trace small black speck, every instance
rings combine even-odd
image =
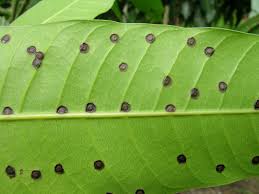
[[[225,169],[225,166],[222,164],[216,166],[216,170],[218,173],[222,173]]]
[[[62,105],[63,106],[58,107],[56,112],[59,114],[64,114],[68,113],[68,108],[67,107]]]
[[[40,52],[36,52],[35,57],[36,58],[42,61],[43,60],[45,56],[43,52],[39,51]]]
[[[63,164],[57,164],[54,169],[57,174],[63,174],[64,173],[64,169],[62,165]]]
[[[99,160],[98,160],[94,162],[94,168],[97,170],[103,170],[105,166],[103,161]]]
[[[193,37],[189,38],[187,41],[187,45],[191,47],[194,47],[196,44],[196,39]]]
[[[80,51],[81,53],[85,53],[89,52],[90,47],[89,46],[87,43],[82,43],[80,46]]]
[[[39,69],[40,68],[42,64],[42,60],[41,60],[37,58],[35,58],[32,63],[32,65],[35,69]]]
[[[3,115],[10,115],[14,114],[14,112],[12,108],[10,107],[4,107],[3,111],[2,112]]]
[[[10,166],[7,166],[5,170],[6,174],[11,178],[14,178],[16,176],[16,172],[14,167]]]
[[[31,174],[31,178],[35,180],[38,179],[42,178],[41,177],[41,171],[37,170],[33,170]]]
[[[143,189],[140,189],[136,190],[135,194],[145,194],[145,193]]]
[[[175,112],[176,111],[176,107],[172,104],[170,104],[165,107],[166,112]]]
[[[97,112],[96,111],[96,105],[93,103],[88,103],[86,106],[86,112],[91,113]]]
[[[37,50],[35,46],[31,46],[27,48],[27,53],[31,54],[35,54]]]
[[[255,110],[259,110],[259,100],[257,100],[254,105]]]
[[[199,89],[195,88],[194,87],[191,91],[191,98],[193,99],[197,99],[198,98],[200,94]]]
[[[209,57],[210,57],[214,54],[215,50],[215,49],[211,47],[207,47],[206,49],[205,47],[204,53]]]
[[[170,76],[166,76],[163,81],[163,85],[166,87],[171,85],[172,83],[172,78]]]
[[[178,156],[177,159],[178,163],[181,164],[185,164],[187,160],[185,155],[182,154]]]
[[[252,164],[257,165],[259,165],[259,156],[255,156],[252,160]]]
[[[112,34],[110,37],[111,42],[116,43],[119,41],[119,35],[117,34]]]
[[[123,102],[121,106],[121,111],[124,112],[130,112],[131,110],[131,105],[127,102]]]
[[[219,90],[219,91],[223,92],[223,93],[227,91],[228,85],[224,82],[219,82],[218,86]]]
[[[150,33],[151,34],[146,35],[146,41],[151,44],[152,43],[154,42],[156,38],[155,38],[154,34]]]
[[[126,63],[121,63],[119,66],[120,71],[122,72],[126,72],[128,68],[128,64]]]
[[[1,43],[6,44],[10,41],[11,37],[11,36],[7,34],[5,35],[1,38]]]

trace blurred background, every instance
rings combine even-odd
[[[98,19],[106,19],[129,23],[153,23],[162,24],[160,23],[188,27],[219,27],[259,34],[259,0],[117,0],[111,10],[104,14],[98,16]],[[226,186],[214,188],[190,191],[183,194],[259,194],[259,178],[251,178],[253,179],[243,181]],[[41,0],[0,0],[0,25],[8,25],[27,10],[39,2]]]

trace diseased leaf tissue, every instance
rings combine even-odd
[[[199,28],[187,29],[169,26],[141,24],[123,24],[107,21],[70,20],[68,13],[75,18],[81,3],[92,1],[74,1],[73,4],[64,4],[63,9],[59,2],[58,22],[41,25],[29,25],[25,15],[21,17],[19,27],[0,27],[1,40],[0,47],[0,107],[2,111],[0,118],[0,141],[1,193],[57,193],[122,194],[127,193],[144,194],[169,194],[198,187],[206,187],[226,184],[259,174],[259,121],[258,117],[259,103],[259,56],[259,37],[233,31],[208,28]],[[40,5],[27,12],[27,16],[32,14],[37,18],[36,11],[41,10]],[[52,15],[42,17],[51,21],[56,21],[57,14]]]

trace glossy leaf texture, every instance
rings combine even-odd
[[[169,26],[140,24],[125,24],[103,21],[74,21],[28,27],[0,27],[2,39],[0,46],[0,108],[5,115],[0,115],[0,169],[1,193],[52,193],[77,193],[102,194],[106,193],[133,194],[170,194],[192,188],[215,186],[229,183],[259,174],[258,158],[259,154],[259,116],[258,111],[259,87],[259,57],[259,36],[226,30],[207,28],[198,28],[188,29]],[[32,66],[35,56],[27,51],[33,51],[32,46],[45,54],[36,55],[41,61],[41,66]]]
[[[12,25],[33,25],[50,23],[57,22],[77,20],[89,20],[93,19],[100,14],[105,12],[109,10],[112,6],[115,0],[43,0],[30,9],[12,23]]]

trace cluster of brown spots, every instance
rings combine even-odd
[[[64,114],[68,113],[68,108],[67,107],[62,105],[63,106],[58,107],[56,112],[59,114]]]
[[[16,176],[16,172],[14,167],[11,166],[7,166],[5,170],[5,171],[8,177],[9,176],[10,178],[14,178]]]
[[[127,102],[123,102],[121,106],[121,112],[130,112],[131,110],[131,105]]]
[[[86,107],[85,111],[89,113],[93,113],[96,112],[96,105],[93,103],[88,103],[86,106]]]
[[[97,170],[103,170],[105,166],[104,162],[100,160],[98,160],[94,162],[94,168]]]
[[[89,52],[90,48],[90,46],[86,43],[82,43],[80,46],[80,52],[84,54]]]
[[[3,111],[2,112],[3,115],[10,115],[14,114],[14,112],[12,108],[10,107],[4,107]]]
[[[117,43],[119,40],[119,35],[117,34],[112,34],[110,37],[111,42],[113,43]]]
[[[8,34],[4,35],[1,39],[1,43],[3,44],[7,44],[11,39],[11,36]]]

